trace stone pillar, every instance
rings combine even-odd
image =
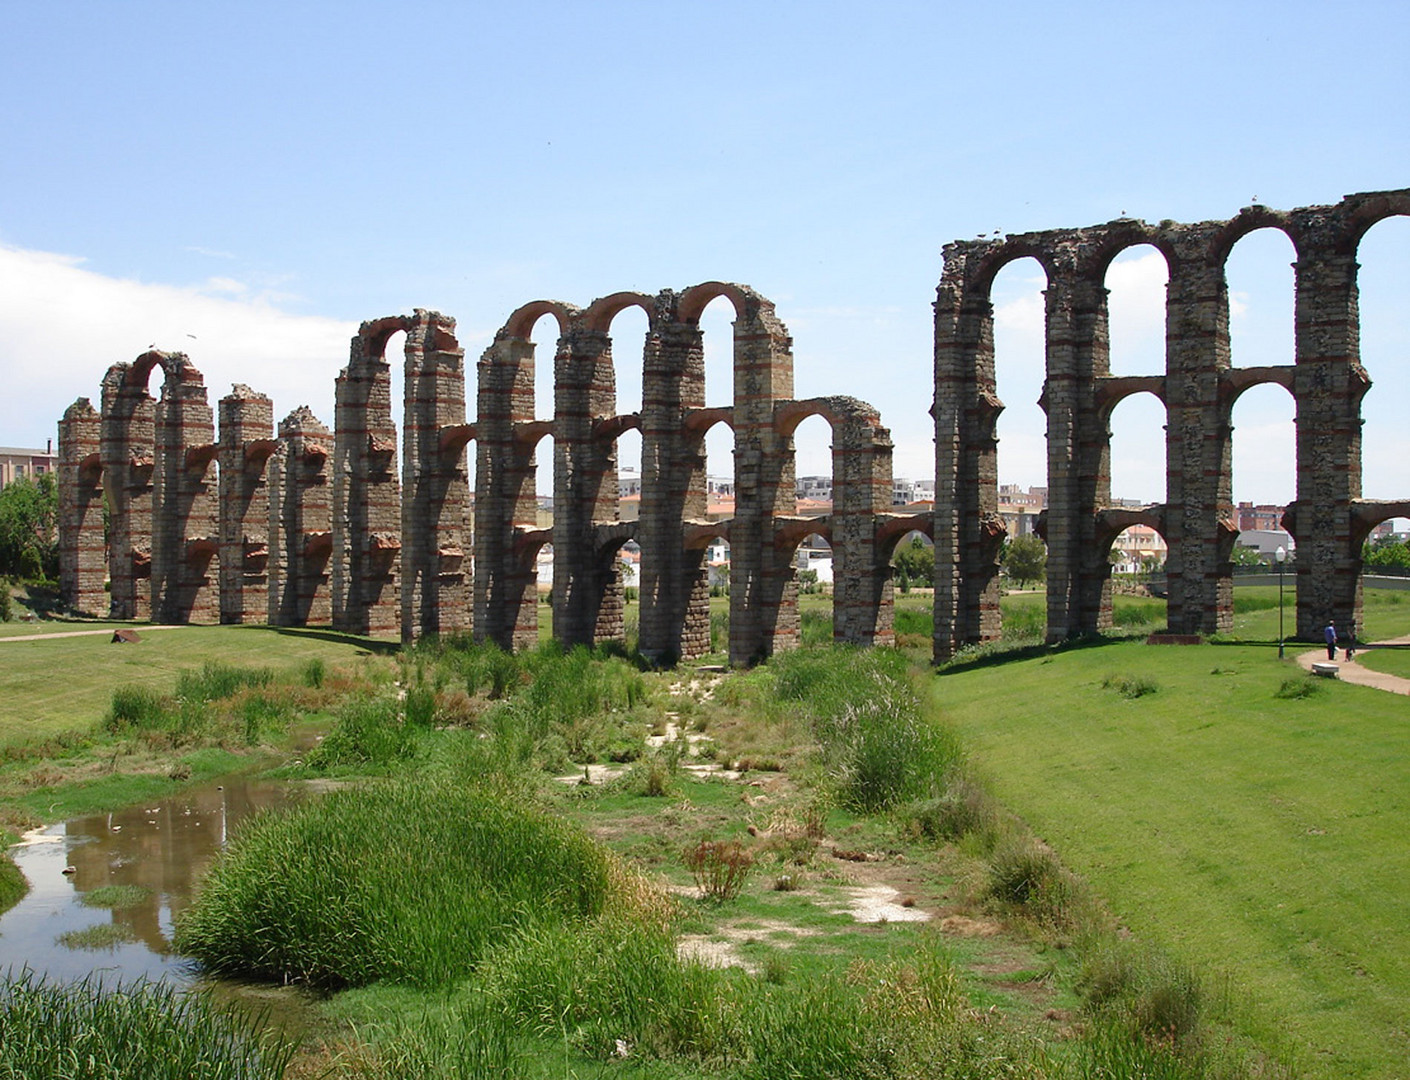
[[[174,624],[219,622],[220,614],[218,572],[211,574],[211,562],[217,560],[219,536],[217,494],[211,468],[217,453],[213,417],[202,375],[191,365],[183,353],[166,354],[165,377],[155,412],[155,461],[153,488],[152,607],[154,620]]]
[[[1342,627],[1361,626],[1361,542],[1353,520],[1353,502],[1361,497],[1361,432],[1360,403],[1371,382],[1360,362],[1358,292],[1354,245],[1338,217],[1312,211],[1296,211],[1293,215],[1300,225],[1296,271],[1296,366],[1294,382],[1297,405],[1297,497],[1285,520],[1296,540],[1297,637],[1316,641],[1329,618]]]
[[[100,456],[103,485],[109,510],[109,532],[110,618],[121,620],[146,620],[151,618],[152,507],[155,427],[155,402],[147,391],[147,380],[155,354],[148,353],[137,362],[144,365],[139,374],[131,363],[119,363],[109,368],[102,385]]]
[[[615,432],[599,433],[599,425],[616,414],[615,382],[610,336],[575,319],[555,355],[554,504],[553,544],[554,558],[553,603],[555,638],[566,645],[589,644],[623,637],[622,588],[614,550],[602,550],[599,525],[613,526],[618,519],[618,480]]]
[[[792,515],[796,507],[792,435],[783,435],[774,424],[775,404],[793,398],[792,341],[770,302],[750,290],[740,289],[735,296],[734,353],[735,515],[731,528],[730,663],[753,664],[781,649],[796,647],[799,640],[796,584],[791,547],[775,543],[775,519]]]
[[[271,540],[269,514],[268,461],[279,446],[273,436],[273,406],[269,398],[237,383],[230,394],[219,401],[219,584],[220,622],[231,624],[266,622],[269,614],[269,549]]]
[[[268,622],[282,626],[327,625],[333,620],[328,566],[332,549],[333,502],[328,465],[332,435],[305,405],[291,413],[279,424],[279,449],[270,466],[269,499],[269,559]]]
[[[101,419],[87,398],[80,398],[66,410],[59,426],[59,540],[61,595],[66,606],[79,614],[101,617],[107,613],[108,597],[104,588],[107,572],[104,536],[101,442],[102,434]]]
[[[707,518],[707,485],[704,440],[706,427],[689,420],[703,415],[705,401],[703,338],[697,322],[680,319],[676,293],[661,293],[644,350],[642,415],[642,490],[637,535],[641,550],[641,606],[638,647],[643,655],[664,663],[709,652],[709,584],[703,549],[686,550],[685,532],[688,522],[703,524]]]
[[[1167,534],[1168,627],[1172,633],[1189,634],[1226,632],[1232,627],[1232,585],[1228,560],[1237,530],[1232,521],[1231,442],[1227,408],[1220,400],[1221,375],[1229,369],[1228,298],[1222,263],[1210,260],[1214,226],[1189,226],[1169,234],[1175,249],[1167,295]]]
[[[359,634],[387,634],[399,631],[398,581],[401,543],[400,498],[396,456],[396,431],[391,412],[390,368],[384,354],[389,337],[406,328],[399,316],[363,323],[351,343],[349,365],[339,373],[336,383],[332,589],[333,622],[336,629]]]
[[[996,394],[994,375],[993,312],[986,283],[973,278],[989,246],[970,242],[945,246],[945,266],[936,301],[936,395],[933,408],[936,425],[937,470],[934,535],[936,560],[935,659],[947,659],[960,645],[997,639],[1002,631],[999,603],[999,552],[1006,531],[998,514],[996,422],[1004,406]]]
[[[1081,274],[1069,259],[1062,259],[1045,293],[1046,321],[1046,379],[1041,403],[1047,416],[1048,504],[1046,519],[1047,567],[1047,641],[1054,642],[1111,627],[1110,565],[1096,538],[1097,512],[1110,502],[1109,427],[1096,413],[1095,378],[1109,374],[1107,290],[1095,277]]]
[[[471,432],[465,420],[464,353],[454,335],[454,319],[418,308],[408,330],[405,358],[405,396],[401,569],[401,630],[403,639],[467,630],[470,622],[469,571],[469,491],[464,452]]]
[[[875,410],[854,398],[832,398],[829,410],[832,416],[832,486],[831,543],[833,555],[833,637],[837,643],[872,645],[894,645],[892,573],[885,547],[875,542],[883,514],[889,513],[892,497],[892,441]]]
[[[538,437],[550,426],[534,424],[534,343],[504,328],[479,362],[478,379],[475,503],[474,632],[477,641],[492,641],[507,649],[532,648],[537,642],[536,537],[537,508],[535,447]]]

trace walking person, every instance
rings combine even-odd
[[[1337,631],[1333,620],[1330,619],[1324,631],[1324,636],[1327,649],[1327,657],[1330,662],[1336,660],[1336,650],[1338,639]]]
[[[1357,647],[1355,626],[1354,622],[1349,626],[1345,640],[1345,661],[1350,662],[1353,660]]]

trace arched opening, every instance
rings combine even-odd
[[[613,359],[616,387],[616,414],[621,415],[640,414],[642,406],[643,374],[643,346],[649,332],[649,321],[645,312],[632,305],[619,313],[612,321]],[[642,474],[642,440],[639,427],[621,432],[616,438],[616,451],[620,519],[626,521],[637,520],[639,516]]]
[[[799,601],[799,640],[802,645],[830,644],[834,637],[832,601],[832,548],[828,540],[819,533],[809,533],[795,546],[792,558]]]
[[[1006,584],[1019,584],[1003,570],[1012,541],[1032,534],[1036,517],[1047,506],[1047,419],[1039,403],[1046,376],[1046,273],[1037,259],[1023,258],[1005,265],[994,278],[990,293],[993,309],[994,371],[997,396],[1004,406],[996,422],[998,494],[997,514],[1003,524],[1004,534],[992,537]],[[1033,582],[1024,581],[1026,595],[1000,602],[1001,624],[1007,631],[1026,634],[1033,623],[1041,635],[1045,621],[1045,594],[1031,591]]]
[[[1108,291],[1109,371],[1112,376],[1162,376],[1165,369],[1166,294],[1169,272],[1165,256],[1152,245],[1136,245],[1123,250],[1108,267],[1104,280]],[[1112,414],[1109,425],[1109,458],[1110,506],[1147,506],[1165,501],[1165,406],[1155,394],[1139,393],[1124,400]]]
[[[729,299],[721,295],[708,303],[699,318],[704,356],[704,399],[706,408],[731,408],[734,402],[734,351],[733,328],[735,312]],[[709,505],[732,509],[734,500],[734,436],[732,428],[726,424],[714,424],[705,435],[705,469]]]
[[[1239,396],[1232,409],[1231,495],[1236,512],[1255,507],[1266,517],[1282,510],[1296,495],[1296,447],[1295,402],[1287,390],[1278,384],[1263,383],[1249,388]]]
[[[1225,279],[1227,286],[1229,317],[1230,362],[1232,367],[1243,368],[1292,364],[1295,360],[1295,278],[1293,265],[1298,256],[1289,237],[1278,228],[1264,227],[1246,234],[1235,243],[1225,261]]]
[[[1362,401],[1362,498],[1389,501],[1410,498],[1410,481],[1406,480],[1404,464],[1410,457],[1410,430],[1403,421],[1404,404],[1410,397],[1410,313],[1405,300],[1410,294],[1410,217],[1393,217],[1374,224],[1362,238],[1357,249],[1360,327],[1360,358],[1372,382]],[[1410,519],[1395,518],[1377,527],[1381,534],[1410,532]]]
[[[535,319],[527,338],[535,344],[533,355],[534,377],[533,420],[548,424],[546,435],[540,438],[532,464],[536,471],[534,486],[537,510],[536,521],[544,525],[550,521],[553,507],[555,447],[551,426],[556,416],[555,391],[555,374],[556,352],[561,331],[557,316],[547,312]]]

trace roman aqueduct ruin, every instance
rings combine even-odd
[[[1296,403],[1297,496],[1284,521],[1297,543],[1297,635],[1311,638],[1322,620],[1360,621],[1361,543],[1379,521],[1410,515],[1410,503],[1361,499],[1361,400],[1371,382],[1360,361],[1356,250],[1363,233],[1381,218],[1410,214],[1410,189],[1349,196],[1337,204],[1280,212],[1254,205],[1228,221],[1151,225],[1138,220],[948,244],[935,309],[936,498],[931,514],[892,513],[891,439],[875,409],[849,396],[794,399],[792,341],[770,302],[746,286],[714,282],[654,295],[620,292],[583,307],[541,300],[516,310],[478,362],[474,417],[466,416],[465,362],[452,319],[426,310],[362,323],[337,383],[333,431],[301,407],[275,425],[271,400],[239,384],[211,410],[202,376],[183,353],[153,351],[107,370],[99,410],[80,398],[60,421],[61,582],[67,604],[86,614],[165,622],[320,624],[359,634],[466,632],[513,649],[538,641],[536,559],[543,544],[553,545],[553,635],[568,645],[621,638],[624,594],[616,552],[630,539],[641,546],[640,651],[663,661],[709,651],[708,543],[720,537],[730,544],[730,662],[746,664],[799,641],[794,549],[808,534],[822,535],[834,551],[834,639],[867,645],[893,640],[891,558],[898,539],[916,529],[935,540],[935,658],[999,636],[997,448],[992,279],[1007,262],[1032,256],[1045,270],[1048,505],[1042,526],[1048,548],[1047,635],[1051,642],[1111,625],[1110,545],[1127,525],[1148,523],[1166,539],[1170,632],[1193,635],[1229,629],[1232,609],[1231,411],[1241,392],[1264,382],[1284,386]],[[1295,362],[1272,367],[1232,368],[1224,261],[1237,239],[1264,226],[1283,230],[1296,249]],[[1165,371],[1140,377],[1109,374],[1105,272],[1118,253],[1134,245],[1153,245],[1168,263]],[[1166,407],[1166,502],[1138,509],[1111,507],[1109,416],[1123,398],[1147,391]],[[793,432],[809,416],[823,416],[832,428],[833,511],[821,520],[796,515]],[[706,406],[701,312],[720,296],[734,306],[732,404]],[[631,306],[647,314],[640,412],[618,414],[611,323]],[[720,422],[734,432],[735,515],[707,521],[704,437]],[[552,418],[535,417],[533,325],[545,314],[557,321]],[[636,522],[620,519],[616,440],[630,429],[641,433],[641,509]],[[536,524],[537,446],[552,435],[553,527]],[[392,409],[388,339],[405,330],[401,439]],[[147,388],[160,368],[160,398]]]

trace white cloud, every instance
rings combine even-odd
[[[273,297],[230,278],[213,278],[197,289],[110,278],[84,268],[81,258],[0,246],[0,375],[5,385],[0,400],[0,444],[40,446],[55,435],[57,420],[75,399],[86,396],[98,407],[102,377],[112,363],[132,360],[152,346],[186,353],[205,377],[212,409],[234,382],[243,382],[274,399],[276,421],[304,403],[331,426],[334,378],[345,363],[356,324],[322,317],[293,315],[278,308]]]

